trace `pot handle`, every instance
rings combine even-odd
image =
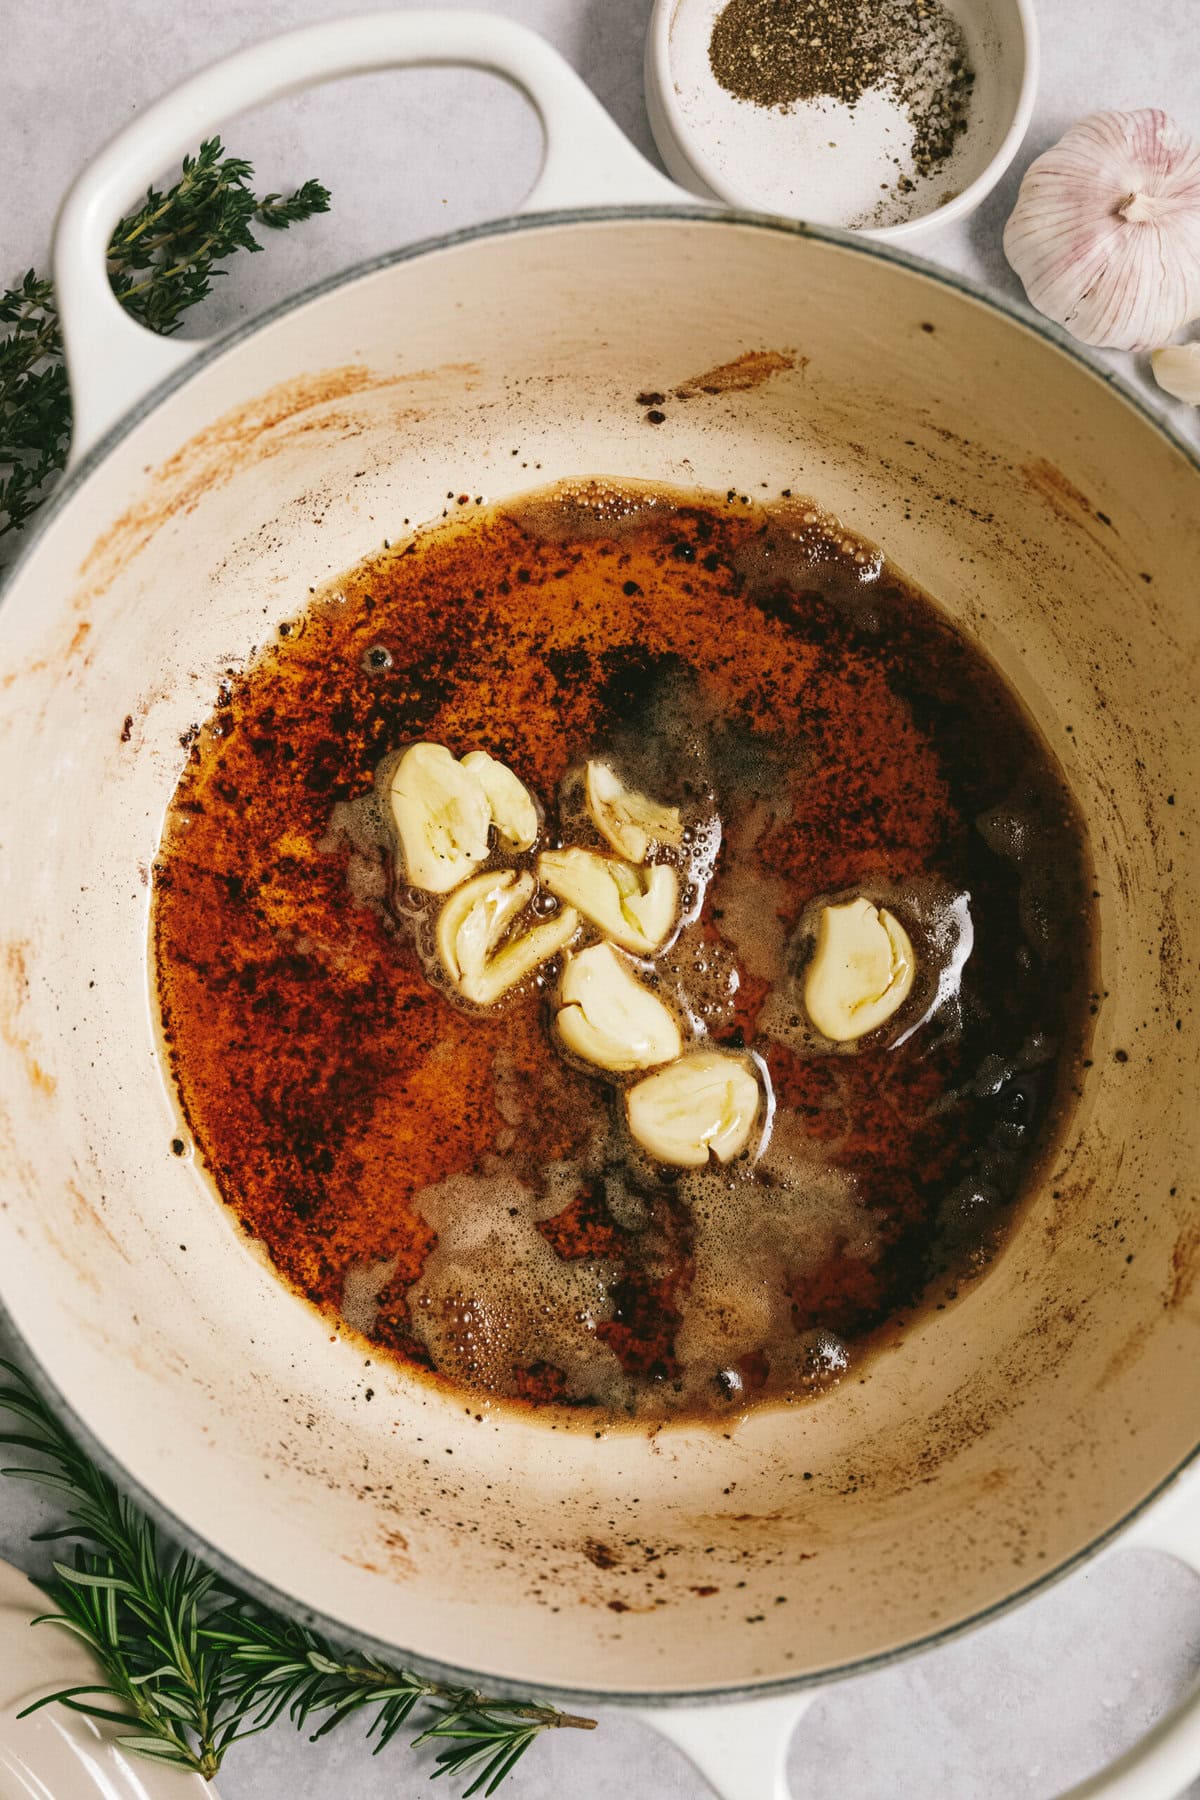
[[[812,1693],[792,1693],[762,1699],[697,1707],[687,1706],[640,1710],[639,1717],[657,1733],[672,1742],[710,1784],[721,1800],[791,1800],[786,1770],[787,1754],[793,1731],[812,1703]]]
[[[132,320],[112,293],[106,274],[106,252],[112,225],[153,178],[232,115],[332,79],[398,66],[468,65],[500,74],[525,92],[540,116],[545,138],[544,162],[522,212],[616,203],[695,203],[636,151],[577,73],[537,33],[506,19],[481,12],[377,12],[328,21],[270,38],[211,65],[142,112],[99,152],[69,190],[56,222],[53,252],[54,279],[74,408],[71,462],[75,463],[126,410],[187,362],[200,346],[154,335]]]
[[[1068,1790],[1059,1800],[1175,1800],[1200,1773],[1200,1683],[1198,1679],[1175,1707],[1154,1724],[1137,1743],[1094,1776]],[[1200,1475],[1193,1469],[1178,1478],[1119,1540],[1119,1549],[1150,1549],[1169,1554],[1200,1576]]]
[[[675,1744],[723,1800],[792,1800],[786,1776],[787,1749],[794,1729],[812,1702],[811,1691],[723,1705],[640,1710],[642,1721]],[[1101,1771],[1059,1796],[1059,1800],[1176,1800],[1200,1772],[1200,1683],[1198,1679],[1181,1701],[1128,1750]],[[1182,1475],[1117,1542],[1116,1549],[1152,1549],[1171,1555],[1200,1575],[1200,1472]]]

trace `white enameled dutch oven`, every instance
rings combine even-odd
[[[78,425],[73,466],[11,578],[1,615],[0,1296],[41,1386],[106,1466],[170,1530],[258,1595],[331,1631],[495,1689],[643,1705],[731,1797],[782,1793],[782,1748],[807,1686],[940,1640],[1036,1589],[1106,1542],[1178,1476],[1200,1438],[1200,1207],[1197,1200],[1200,878],[1196,846],[1200,468],[1136,400],[1047,328],[890,249],[773,219],[696,208],[632,150],[575,75],[535,36],[483,14],[375,14],[299,31],[228,59],[141,115],[93,162],[64,205],[54,259]],[[1042,723],[1088,819],[1099,879],[1103,990],[1082,1098],[1007,1251],[983,1281],[850,1383],[801,1408],[759,1412],[732,1431],[566,1432],[502,1413],[473,1414],[394,1368],[364,1363],[240,1241],[197,1165],[170,1153],[178,1115],[158,1056],[147,962],[148,873],[188,727],[211,707],[219,675],[324,580],[440,508],[448,489],[498,497],[553,478],[597,474],[813,495],[886,552],[979,639]],[[229,114],[321,80],[390,65],[450,62],[496,70],[530,94],[546,126],[546,165],[522,215],[377,259],[201,349],[146,336],[109,295],[103,259],[108,229],[147,181]],[[1200,1714],[1186,1708],[1089,1793],[1166,1797],[1200,1766]],[[794,365],[752,388],[694,399],[653,428],[635,398],[759,349],[788,351]],[[1197,1514],[1174,1494],[1135,1529],[1200,1565]]]

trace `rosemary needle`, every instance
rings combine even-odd
[[[239,251],[260,251],[252,226],[281,230],[329,209],[329,193],[318,181],[307,181],[292,194],[257,196],[250,185],[254,170],[246,160],[227,155],[219,138],[212,138],[183,162],[179,180],[163,193],[151,188],[139,210],[119,222],[110,241],[108,264],[113,290],[132,315],[161,335],[177,331],[185,312],[210,293],[213,280],[226,272],[217,266]],[[71,408],[52,282],[30,270],[19,284],[0,295],[0,363],[0,556],[6,535],[18,531],[37,509],[64,464],[70,440]]]
[[[26,1710],[57,1703],[116,1726],[118,1742],[132,1753],[212,1777],[233,1745],[286,1717],[317,1740],[352,1716],[363,1718],[376,1754],[389,1745],[415,1714],[413,1744],[438,1743],[434,1774],[473,1773],[463,1797],[492,1794],[540,1734],[554,1728],[594,1729],[594,1721],[528,1702],[500,1699],[434,1682],[366,1655],[351,1653],[255,1604],[185,1552],[174,1548],[72,1441],[17,1368],[0,1360],[10,1384],[0,1387],[0,1408],[17,1422],[0,1440],[36,1459],[0,1473],[46,1485],[57,1496],[65,1522],[38,1537],[72,1542],[71,1561],[57,1560],[46,1590],[54,1609],[37,1620],[71,1631],[89,1647],[103,1678],[48,1695]]]

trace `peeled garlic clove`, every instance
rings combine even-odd
[[[650,1068],[678,1057],[683,1047],[678,1024],[669,1009],[637,979],[627,960],[606,943],[599,943],[570,958],[561,977],[556,1027],[564,1046],[578,1056],[607,1070],[624,1071]]]
[[[492,821],[501,837],[514,849],[521,851],[529,849],[536,840],[539,824],[537,809],[526,787],[508,767],[484,751],[472,751],[461,758],[461,766],[478,781],[486,796],[491,812]]]
[[[1032,304],[1086,344],[1136,350],[1160,344],[1200,312],[1200,144],[1160,110],[1097,113],[1072,126],[1058,144],[1031,163],[1004,232],[1004,249]]]
[[[536,888],[532,875],[525,874],[519,877],[511,870],[485,873],[468,881],[444,903],[437,919],[436,938],[438,953],[451,979],[458,985],[481,975],[487,960],[511,923],[528,904]]]
[[[817,933],[816,948],[805,980],[804,1003],[811,1021],[823,1035],[837,1042],[852,1041],[880,1027],[899,1009],[911,990],[915,969],[912,946],[907,934],[892,914],[860,896],[848,903],[823,908]]]
[[[523,933],[511,938],[491,959],[482,974],[463,987],[464,997],[479,1005],[491,1005],[542,965],[565,949],[578,932],[580,925],[579,915],[572,907],[566,907]]]
[[[405,874],[411,885],[435,893],[448,893],[488,855],[491,809],[479,780],[459,763],[444,745],[419,741],[404,752],[393,773],[390,789],[391,809],[400,843]]]
[[[541,853],[537,867],[539,881],[563,901],[575,907],[612,941],[633,952],[648,955],[661,946],[675,920],[678,900],[678,881],[674,870],[658,865],[638,867],[600,853],[575,848]]]
[[[678,1167],[705,1167],[712,1156],[724,1164],[742,1151],[748,1143],[760,1110],[761,1093],[758,1081],[746,1059],[717,1051],[692,1052],[634,1085],[626,1095],[627,1118],[632,1135],[655,1159]]]
[[[500,946],[507,930],[533,897],[536,885],[533,876],[509,871],[487,872],[468,881],[444,903],[438,918],[436,937],[439,956],[452,981],[467,1000],[483,1007],[491,1004],[569,943],[579,928],[579,915],[569,906]]]
[[[1158,385],[1174,397],[1193,405],[1200,405],[1200,341],[1180,345],[1170,346],[1153,351],[1150,358],[1153,372]]]
[[[643,863],[653,842],[675,847],[682,841],[683,831],[679,809],[660,804],[639,791],[626,787],[608,764],[594,760],[587,763],[585,789],[588,810],[594,824],[613,849],[633,863]]]

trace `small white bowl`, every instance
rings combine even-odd
[[[896,130],[895,109],[865,97],[852,109],[839,102],[799,103],[788,111],[737,100],[719,85],[708,62],[712,27],[726,0],[656,0],[648,31],[645,56],[646,103],[656,143],[672,178],[693,192],[743,208],[855,229],[882,241],[903,242],[969,214],[991,190],[1011,162],[1027,129],[1037,86],[1038,34],[1031,0],[943,0],[963,31],[975,76],[967,128],[945,166],[918,181],[908,200],[914,210],[899,222],[875,226],[857,223],[871,215],[897,144],[886,142],[889,125]]]

